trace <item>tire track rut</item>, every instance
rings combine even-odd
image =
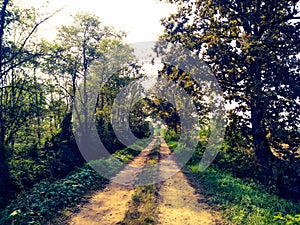
[[[189,184],[187,179],[177,166],[176,161],[174,157],[170,157],[171,151],[163,138],[161,141],[161,146],[160,150],[161,158],[161,164],[159,168],[159,172],[160,176],[168,177],[170,174],[174,174],[172,177],[159,184],[158,211],[158,225],[206,225],[221,224],[221,218],[219,214],[211,209],[209,205],[203,202],[204,197],[196,193],[196,190]]]
[[[79,213],[73,215],[69,221],[69,225],[113,225],[117,224],[122,221],[125,216],[127,209],[128,202],[131,200],[134,193],[133,184],[135,180],[141,172],[147,160],[148,156],[157,140],[155,139],[136,157],[119,173],[112,180],[105,189],[95,193],[88,203],[84,205],[81,209]],[[126,182],[129,186],[114,182],[115,180],[120,181]]]
[[[157,175],[161,179],[166,180],[156,185],[158,188],[158,195],[156,200],[157,206],[155,224],[162,225],[213,225],[222,224],[222,219],[218,212],[212,210],[208,204],[204,203],[205,198],[197,193],[194,188],[190,185],[185,175],[181,172],[171,151],[163,138],[159,137],[160,145],[159,149],[160,155],[159,165]],[[153,141],[131,162],[120,172],[112,180],[105,189],[95,193],[88,203],[83,206],[79,213],[73,215],[69,221],[69,225],[111,225],[124,224],[124,219],[129,206],[135,193],[133,185],[136,179],[141,175],[149,157],[148,157],[155,144],[158,139],[153,139]],[[117,180],[127,185],[123,185],[115,182]]]

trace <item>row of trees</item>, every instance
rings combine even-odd
[[[299,173],[294,163],[299,155],[300,93],[300,78],[299,74],[300,64],[299,56],[300,42],[299,1],[291,0],[256,0],[252,1],[230,0],[209,0],[205,1],[197,0],[171,0],[167,2],[177,5],[177,12],[162,20],[165,30],[160,39],[174,44],[188,48],[205,61],[216,76],[222,88],[226,102],[238,105],[230,114],[231,123],[231,132],[227,132],[228,136],[238,132],[243,135],[244,140],[248,141],[247,146],[253,149],[262,174],[266,183],[273,175],[281,185],[286,186],[282,177],[289,176],[298,177],[298,181],[292,185],[297,186],[299,182]],[[226,139],[235,146],[236,136],[230,136]],[[274,162],[280,162],[274,168]]]
[[[96,16],[85,13],[75,14],[73,24],[61,26],[57,32],[57,37],[52,41],[41,40],[37,33],[38,29],[46,24],[57,12],[50,14],[40,14],[36,8],[22,9],[17,6],[13,0],[2,0],[1,4],[0,37],[0,176],[0,198],[3,205],[10,192],[14,192],[31,186],[42,179],[57,178],[65,175],[76,166],[80,165],[83,161],[74,139],[73,131],[77,129],[82,138],[78,139],[84,141],[91,131],[91,123],[96,124],[97,130],[104,144],[112,152],[124,146],[116,140],[110,120],[111,109],[114,100],[119,90],[133,80],[138,78],[138,68],[132,64],[134,60],[133,51],[124,41],[125,33],[115,30],[111,27],[104,26]],[[136,130],[136,134],[142,136],[147,132],[146,128]],[[140,123],[139,118],[135,117],[131,123],[136,124]],[[77,143],[84,147],[87,143]]]

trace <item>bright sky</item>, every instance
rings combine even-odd
[[[44,25],[43,32],[46,37],[53,38],[55,35],[55,27],[65,24],[71,23],[72,19],[69,15],[74,14],[79,11],[86,11],[99,16],[104,25],[112,26],[119,30],[124,30],[128,35],[127,39],[130,43],[146,41],[155,41],[159,34],[163,33],[163,28],[160,24],[160,19],[167,16],[172,12],[175,12],[175,6],[156,0],[47,0],[18,0],[23,2],[27,5],[32,4],[37,7],[44,6],[44,10],[48,12],[52,12],[60,8],[66,7],[48,22],[46,26]]]

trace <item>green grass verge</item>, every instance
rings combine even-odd
[[[221,211],[225,219],[236,225],[257,225],[300,224],[300,217],[296,214],[300,214],[300,206],[287,200],[281,199],[274,195],[269,194],[263,187],[253,182],[233,177],[230,174],[217,170],[211,168],[203,172],[198,172],[198,165],[194,166],[189,166],[185,172],[188,178],[201,194],[205,195],[211,205],[215,206],[219,210]]]
[[[139,141],[138,141],[132,145],[129,146],[124,149],[116,151],[113,155],[116,158],[123,162],[127,162],[126,163],[131,160],[136,156],[150,143],[152,139],[143,139]]]

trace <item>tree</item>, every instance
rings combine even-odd
[[[117,32],[111,27],[102,25],[98,17],[87,13],[79,13],[74,16],[74,23],[70,25],[64,25],[59,29],[57,37],[53,43],[45,43],[45,49],[49,50],[51,57],[45,61],[45,67],[44,71],[50,73],[55,79],[60,88],[64,90],[66,98],[66,102],[68,102],[68,110],[66,116],[69,120],[64,122],[70,127],[63,126],[65,130],[71,130],[71,125],[78,135],[77,144],[81,147],[87,148],[91,143],[89,140],[95,122],[96,106],[102,110],[106,104],[110,104],[111,98],[108,102],[104,100],[105,94],[101,88],[107,81],[110,76],[120,74],[122,66],[132,59],[132,49],[122,41],[125,35],[123,32]],[[124,84],[118,85],[113,88],[119,88]],[[123,79],[118,79],[119,83]]]
[[[275,138],[283,141],[288,139],[286,134],[288,134],[291,140],[299,135],[299,89],[300,85],[299,66],[300,62],[298,57],[300,46],[300,35],[299,10],[296,4],[300,1],[290,0],[256,0],[252,1],[232,0],[208,0],[204,1],[196,0],[185,1],[181,0],[169,0],[167,1],[178,5],[178,11],[162,21],[165,28],[165,33],[161,38],[173,43],[181,44],[197,53],[210,67],[221,84],[227,101],[239,103],[236,111],[244,113],[243,119],[245,123],[250,122],[252,133],[252,142],[255,153],[264,175],[271,175],[270,159],[274,158],[270,146],[270,139]],[[295,151],[298,147],[293,146]]]
[[[38,85],[34,84],[32,69],[37,58],[42,55],[37,46],[37,41],[34,37],[38,27],[54,15],[52,14],[43,18],[33,9],[29,9],[23,10],[18,7],[10,0],[1,0],[0,25],[0,168],[1,172],[0,179],[0,196],[8,190],[9,171],[8,173],[6,151],[5,147],[9,144],[13,144],[15,135],[20,129],[24,125],[34,116],[34,113],[37,109],[31,101],[32,99],[28,98],[30,90],[30,88],[39,89]]]

